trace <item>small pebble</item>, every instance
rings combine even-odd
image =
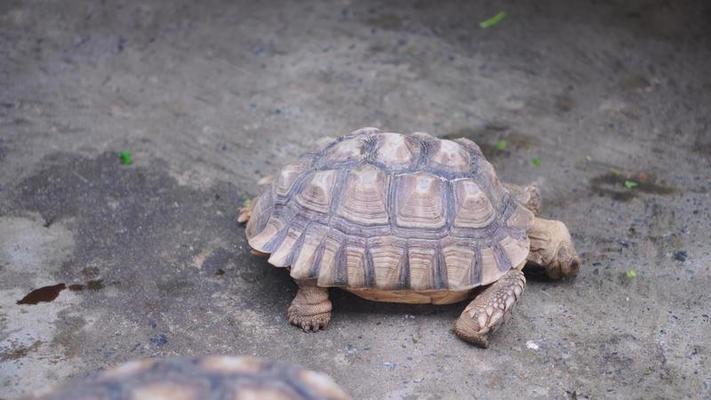
[[[395,368],[396,366],[396,364],[391,362],[384,362],[383,365],[385,368],[391,370]]]
[[[167,337],[163,334],[158,335],[150,338],[150,343],[156,346],[160,347],[168,343],[168,341]]]
[[[357,348],[349,344],[346,347],[346,353],[350,355],[351,354],[355,354],[358,352]]]
[[[526,346],[528,349],[537,350],[539,349],[539,345],[533,341],[531,340],[530,340],[526,342]]]
[[[673,254],[673,259],[677,261],[684,262],[685,262],[688,256],[688,255],[687,251],[683,250],[678,250],[680,251],[675,251]]]

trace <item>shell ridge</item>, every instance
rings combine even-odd
[[[453,184],[451,180],[444,180],[444,188],[443,193],[445,197],[444,201],[446,214],[445,217],[446,221],[444,229],[446,236],[450,234],[454,225],[454,220],[456,216],[456,212],[454,198],[455,197]]]
[[[429,158],[430,153],[431,149],[431,143],[421,138],[417,138],[420,146],[420,153],[414,170],[421,170],[426,165]]]
[[[344,287],[348,285],[348,281],[347,264],[346,255],[347,239],[344,239],[339,248],[336,252],[335,257],[336,267],[335,265],[336,270],[334,284],[337,286],[342,286]]]
[[[482,261],[481,248],[475,245],[473,248],[474,250],[474,256],[471,263],[470,267],[469,276],[469,285],[477,285],[481,283],[481,275]]]
[[[399,285],[400,289],[410,289],[410,275],[409,252],[409,244],[405,242],[404,250],[401,262],[399,273]]]
[[[328,226],[331,227],[332,223],[331,224],[332,219],[336,212],[340,204],[346,182],[347,177],[351,170],[352,169],[344,169],[339,170],[339,171],[334,184],[333,191],[333,195],[331,201],[328,222]]]
[[[325,242],[328,235],[327,233],[320,241],[316,249],[316,253],[314,259],[314,260],[307,273],[308,279],[317,279],[319,274],[320,268],[321,263],[325,249]]]
[[[388,181],[389,186],[386,197],[386,209],[388,216],[388,223],[389,229],[391,233],[394,231],[395,227],[393,215],[394,217],[396,210],[396,188],[399,182],[399,178],[397,177],[395,173],[390,172],[388,175],[389,176]]]
[[[289,190],[286,195],[282,197],[277,194],[277,196],[275,200],[275,204],[285,205],[292,202],[293,198],[299,193],[301,192],[306,181],[314,175],[317,171],[313,168],[309,168],[304,171],[297,177]]]
[[[448,287],[448,283],[446,261],[440,245],[439,244],[435,247],[434,272],[433,281],[433,285],[435,289],[445,289]]]
[[[375,277],[373,256],[368,243],[367,242],[364,251],[366,256],[365,259],[364,271],[365,279],[365,287],[370,288],[375,287]]]
[[[493,246],[495,258],[499,269],[501,272],[505,272],[509,271],[512,267],[511,261],[506,253],[500,243]]]
[[[287,260],[285,264],[290,267],[294,265],[292,264],[297,260],[304,242],[306,235],[307,231],[311,225],[310,221],[303,229],[300,234],[290,251],[289,255],[287,256]]]
[[[284,226],[275,234],[273,238],[268,241],[264,246],[264,252],[271,253],[277,249],[281,244],[285,238],[288,232],[289,228],[289,224],[284,224]]]
[[[365,154],[363,161],[369,163],[373,161],[374,157],[375,149],[379,141],[379,135],[375,134],[368,137],[364,140],[363,146]]]

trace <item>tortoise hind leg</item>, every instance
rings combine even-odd
[[[514,305],[524,291],[526,280],[520,269],[512,269],[502,277],[479,294],[464,310],[456,322],[454,331],[463,340],[483,348],[488,347],[488,334],[497,330],[509,315]]]
[[[329,298],[328,288],[317,287],[315,281],[296,281],[299,287],[298,291],[287,312],[289,322],[301,328],[305,331],[317,331],[326,327],[330,320],[331,316],[332,304]]]
[[[244,202],[243,206],[239,208],[237,222],[241,224],[244,224],[248,222],[251,216],[252,211],[254,202],[256,202],[258,198],[254,198]]]

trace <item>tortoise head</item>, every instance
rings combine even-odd
[[[562,241],[553,259],[546,269],[546,273],[550,278],[557,279],[576,276],[579,271],[580,265],[580,259],[571,241]]]

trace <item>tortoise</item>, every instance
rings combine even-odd
[[[127,362],[117,367],[88,377],[36,398],[42,400],[214,400],[223,399],[246,400],[250,399],[277,400],[345,400],[351,398],[327,375],[282,363],[277,363],[250,356],[205,356],[196,358],[185,358],[149,359]]]
[[[247,223],[245,231],[248,242],[254,253],[267,256],[271,265],[288,268],[299,289],[287,312],[289,322],[308,331],[318,331],[330,322],[332,308],[328,288],[339,287],[368,300],[390,302],[448,304],[462,301],[476,295],[456,321],[454,331],[462,340],[487,348],[490,334],[500,326],[522,294],[526,281],[522,270],[527,263],[543,267],[547,275],[556,279],[577,274],[580,262],[567,227],[562,222],[538,217],[542,204],[539,190],[535,185],[521,186],[501,183],[478,145],[469,139],[443,140],[421,131],[407,135],[364,127],[342,137],[322,139],[296,161],[283,167],[275,178],[261,181],[263,192],[240,211],[238,221]]]

